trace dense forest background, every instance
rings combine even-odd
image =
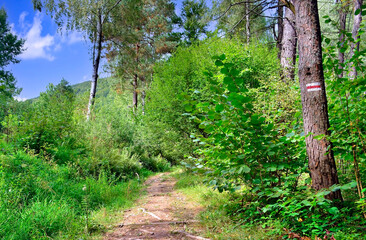
[[[90,43],[93,62],[93,80],[72,86],[63,78],[58,85],[51,85],[37,98],[21,102],[14,99],[19,92],[15,78],[5,67],[16,62],[25,42],[11,32],[4,9],[0,10],[0,130],[0,239],[67,239],[88,238],[107,229],[101,218],[103,212],[130,206],[139,195],[142,180],[154,172],[167,171],[174,166],[181,166],[189,178],[201,181],[226,197],[219,207],[222,215],[211,218],[228,218],[237,227],[261,229],[261,239],[301,239],[365,239],[366,202],[364,184],[366,173],[366,98],[364,17],[366,8],[362,0],[313,1],[258,0],[238,1],[224,0],[209,2],[201,0],[184,0],[180,16],[176,15],[174,3],[168,0],[75,0],[63,1],[33,0],[35,10],[46,11],[61,26],[82,31]],[[113,77],[100,79],[101,58],[107,59],[105,67]]]

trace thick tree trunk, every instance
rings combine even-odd
[[[340,22],[339,29],[339,38],[340,48],[343,47],[345,39],[345,35],[344,33],[346,29],[346,25],[347,13],[343,7],[342,6],[342,2],[341,0],[337,0],[338,8],[339,9],[338,12],[340,17],[339,22]],[[343,77],[343,66],[345,59],[345,54],[339,49],[338,55],[339,63],[339,69],[342,70],[338,76],[341,78]]]
[[[284,9],[283,5],[282,5],[280,0],[278,0],[278,6],[277,10],[278,12],[277,29],[278,29],[277,40],[278,55],[278,59],[281,59],[282,44],[283,34],[283,9]]]
[[[360,43],[358,40],[360,39],[359,33],[360,27],[362,20],[362,16],[361,12],[359,14],[355,15],[354,15],[353,28],[352,32],[352,36],[355,41],[351,43],[351,49],[350,53],[351,59],[354,55],[354,53],[359,51]],[[354,79],[358,76],[357,75],[356,63],[354,62],[350,72],[349,75],[350,79]],[[361,11],[362,4],[363,4],[363,0],[354,0],[354,14],[359,8]]]
[[[246,3],[246,34],[247,42],[249,45],[251,36],[250,27],[250,3],[248,0]]]
[[[329,130],[328,108],[325,87],[322,60],[321,35],[318,11],[317,0],[296,0],[294,3],[296,15],[296,22],[299,47],[299,74],[302,102],[304,127],[306,138],[306,145],[309,164],[309,168],[312,180],[312,188],[316,190],[327,188],[339,183],[336,166],[332,149],[332,143],[327,138],[330,134]],[[341,192],[337,191],[327,195],[327,199],[342,199]],[[320,139],[314,139],[320,135],[325,136]]]
[[[295,23],[295,15],[289,8],[285,8],[285,17],[283,23],[283,31],[281,55],[281,64],[283,75],[283,82],[293,81],[295,77],[296,50],[297,46],[297,39]]]
[[[93,74],[91,84],[90,96],[89,99],[87,117],[87,121],[89,121],[91,113],[91,110],[94,104],[95,100],[98,76],[98,71],[101,57],[102,45],[102,18],[103,17],[99,16],[97,26],[97,30],[96,49],[97,53],[95,57],[95,59],[93,59]]]

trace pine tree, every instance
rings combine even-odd
[[[180,26],[183,30],[182,36],[186,43],[189,45],[198,40],[202,35],[206,34],[208,30],[207,31],[208,22],[205,16],[208,12],[208,8],[203,0],[196,1],[192,0],[185,0],[183,3]]]
[[[144,109],[145,91],[153,77],[153,64],[165,54],[171,51],[177,45],[171,34],[173,29],[173,25],[177,22],[177,17],[174,11],[174,4],[168,0],[136,0],[134,1],[128,1],[120,8],[113,12],[112,20],[119,28],[112,27],[106,34],[109,43],[107,49],[108,53],[107,55],[114,73],[115,74],[130,80],[133,88],[133,108],[136,112],[138,105],[138,96],[141,92],[142,100],[142,106]]]

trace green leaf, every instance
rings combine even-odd
[[[215,108],[216,112],[220,113],[221,112],[224,110],[224,105],[219,104],[221,105],[216,105]]]
[[[190,112],[192,112],[193,108],[192,105],[185,105],[185,111]]]
[[[245,157],[245,155],[243,154],[241,155],[240,156],[239,154],[238,159],[244,159]]]
[[[339,187],[341,188],[339,189],[344,190],[348,190],[356,187],[357,186],[357,182],[355,181],[353,181],[349,183]]]
[[[361,9],[357,9],[354,14],[355,15],[359,15],[361,11]]]
[[[233,83],[233,79],[230,77],[225,77],[223,82],[225,82],[223,83],[228,85]]]
[[[226,75],[229,74],[229,70],[225,67],[223,67],[220,71],[221,73]]]
[[[329,209],[328,212],[333,215],[337,215],[339,212],[338,208],[337,207],[333,207]]]
[[[213,77],[213,74],[210,72],[204,71],[203,74],[209,77]]]
[[[274,172],[277,170],[276,166],[272,166],[268,168],[267,167],[267,171]]]
[[[216,60],[215,63],[216,66],[222,66],[225,64],[220,60]]]
[[[240,167],[238,171],[239,174],[246,173],[248,173],[252,170],[246,165],[244,165]]]
[[[221,60],[225,60],[226,58],[225,54],[223,54],[219,56],[220,61]]]
[[[313,205],[307,200],[304,200],[301,202],[304,206],[308,206],[309,207]]]

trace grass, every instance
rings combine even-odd
[[[123,219],[124,211],[125,210],[132,207],[138,198],[143,197],[146,193],[142,184],[146,178],[152,174],[151,172],[148,174],[143,176],[143,178],[139,180],[132,180],[124,185],[124,194],[119,195],[118,199],[115,199],[113,203],[107,206],[103,207],[96,211],[91,214],[91,221],[94,227],[95,228],[99,228],[99,231],[93,234],[92,239],[102,239],[105,232],[113,229]]]
[[[121,218],[121,210],[131,207],[136,200],[141,196],[144,179],[153,173],[146,170],[141,170],[139,179],[121,180],[106,172],[102,172],[97,176],[80,176],[80,169],[74,165],[59,165],[48,161],[40,156],[30,154],[23,151],[15,151],[0,155],[0,239],[7,240],[50,239],[88,239],[102,234],[113,226],[116,221]]]

